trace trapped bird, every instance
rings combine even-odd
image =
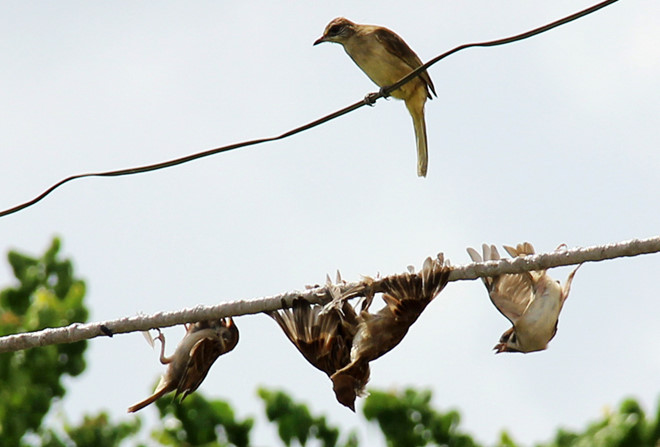
[[[373,82],[382,88],[391,85],[405,77],[413,70],[423,65],[416,53],[393,31],[380,26],[357,24],[345,18],[340,17],[333,20],[327,25],[322,36],[314,42],[314,45],[324,42],[340,43],[351,58]],[[417,169],[418,176],[425,177],[427,173],[428,160],[427,136],[424,115],[424,108],[427,98],[432,99],[431,92],[437,96],[431,79],[426,71],[422,71],[418,76],[391,93],[393,97],[404,100],[413,121],[416,139],[418,164]]]
[[[386,306],[374,314],[369,313],[368,308],[370,300],[367,293],[367,306],[359,313],[357,331],[353,339],[349,363],[331,376],[333,383],[338,384],[359,379],[364,370],[369,368],[369,363],[387,353],[400,343],[412,325],[430,302],[440,293],[447,283],[452,268],[444,262],[444,257],[440,254],[436,260],[427,257],[420,274],[406,273],[385,278],[378,287],[383,290],[383,299]],[[326,306],[333,309],[338,303],[333,302]]]
[[[497,353],[506,352],[520,352],[525,353],[544,350],[557,332],[558,318],[564,303],[568,296],[573,278],[580,265],[568,275],[563,288],[560,282],[552,279],[545,270],[533,271],[517,274],[507,274],[482,278],[494,305],[513,325],[510,329],[504,332],[498,344],[493,348]],[[499,260],[500,256],[495,246],[482,244],[483,258],[474,248],[466,248],[473,262]],[[515,247],[503,246],[512,258],[535,254],[533,246],[526,242]]]
[[[173,355],[169,358],[164,356],[165,346],[165,337],[159,330],[158,338],[161,342],[160,363],[169,365],[152,396],[128,408],[128,413],[136,412],[150,404],[171,391],[175,391],[177,396],[182,393],[182,400],[197,389],[205,378],[212,365],[219,356],[233,350],[239,339],[239,331],[231,318],[222,318],[217,320],[202,321],[186,326],[187,332],[177,347]]]
[[[335,307],[323,313],[323,306],[310,303],[301,298],[293,300],[292,309],[285,309],[268,313],[278,324],[292,343],[296,346],[310,364],[322,371],[329,377],[350,362],[350,352],[353,338],[357,329],[357,316],[352,306],[345,300],[340,307]],[[370,372],[368,366],[348,380],[333,383],[333,388],[338,402],[355,412],[355,397],[365,395],[364,388],[369,379]],[[329,291],[337,293],[338,288],[328,285]]]

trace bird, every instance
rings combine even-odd
[[[291,309],[287,308],[266,313],[276,321],[289,339],[297,348],[309,363],[330,377],[338,370],[350,362],[350,352],[354,335],[357,328],[357,316],[352,306],[345,300],[340,307],[335,307],[323,313],[324,307],[316,304],[311,304],[300,297],[293,300]],[[370,372],[368,366],[350,379],[333,383],[333,388],[337,401],[355,412],[355,397],[365,395],[364,388],[369,379]],[[327,287],[337,296],[336,292],[339,288],[333,287]]]
[[[407,333],[410,327],[418,318],[427,305],[440,293],[447,283],[452,268],[444,260],[441,254],[437,259],[426,258],[420,274],[409,272],[384,278],[379,285],[385,305],[382,309],[373,314],[369,312],[368,306],[359,313],[357,330],[352,342],[349,363],[331,376],[332,383],[342,383],[357,379],[363,371],[369,367],[369,363],[390,351],[399,344]],[[326,306],[336,306],[332,302]],[[366,302],[370,303],[368,295]]]
[[[382,88],[396,83],[422,64],[421,60],[399,35],[387,28],[373,25],[357,24],[343,17],[339,17],[332,20],[326,27],[321,37],[315,41],[314,46],[324,42],[340,43],[346,52],[364,73],[376,84]],[[434,85],[427,71],[422,71],[419,75],[392,92],[391,96],[403,100],[413,120],[417,151],[417,173],[419,177],[425,177],[428,169],[428,154],[427,135],[424,114],[424,107],[427,99],[432,99],[431,93],[437,96]]]
[[[518,274],[507,274],[482,278],[494,306],[512,323],[512,327],[503,333],[498,344],[494,346],[495,353],[510,352],[528,353],[545,350],[557,331],[559,314],[569,294],[572,281],[580,265],[578,265],[568,276],[564,285],[550,277],[545,270],[530,271]],[[467,248],[468,254],[474,262],[484,262],[501,259],[495,245],[482,244],[483,257],[472,247]],[[515,247],[503,246],[512,258],[536,254],[531,242],[523,242]],[[565,245],[560,245],[560,249]]]
[[[176,392],[175,396],[182,394],[181,400],[198,388],[207,375],[210,368],[218,357],[232,350],[237,345],[239,338],[239,332],[231,317],[202,321],[185,326],[187,331],[171,357],[165,357],[165,337],[160,331],[157,338],[161,343],[160,363],[169,365],[152,395],[144,400],[128,408],[129,413],[136,412],[147,406],[166,394],[172,391]]]

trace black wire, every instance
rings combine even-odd
[[[216,154],[247,146],[280,140],[296,134],[316,126],[345,114],[366,104],[364,100],[356,103],[304,125],[284,133],[278,136],[246,141],[208,150],[171,160],[154,164],[137,167],[118,170],[90,173],[79,174],[68,177],[56,183],[39,195],[31,200],[6,210],[0,211],[0,217],[15,213],[23,209],[33,205],[42,200],[56,189],[69,182],[78,179],[89,177],[113,177],[137,174],[167,168]]]
[[[73,175],[58,182],[33,199],[8,209],[0,211],[0,218],[9,215],[36,204],[62,185],[74,180],[89,177],[113,177],[137,174],[168,168],[202,158],[235,149],[283,139],[317,126],[355,110],[365,105],[372,105],[377,99],[389,96],[390,93],[416,77],[430,66],[456,52],[473,47],[487,47],[507,44],[528,38],[547,31],[592,13],[614,3],[619,0],[607,0],[589,8],[530,31],[510,37],[486,42],[463,44],[438,56],[419,67],[403,78],[390,86],[381,88],[379,92],[369,94],[362,100],[328,115],[277,136],[246,141],[204,151],[172,160],[144,166],[117,170]]]
[[[599,10],[619,0],[607,0],[578,12],[540,27],[534,29],[517,35],[492,41],[466,44],[461,45],[434,58],[417,68],[400,80],[395,83],[380,90],[377,96],[373,96],[374,100],[383,97],[389,96],[389,94],[411,80],[429,67],[452,54],[465,49],[473,47],[488,47],[501,45],[511,43],[529,38],[575,20]]]

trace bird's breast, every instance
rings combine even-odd
[[[412,71],[411,67],[398,57],[389,52],[373,38],[369,40],[369,36],[361,37],[356,36],[351,42],[344,44],[344,49],[351,58],[370,79],[380,87],[388,86],[400,80]],[[402,99],[407,98],[418,86],[421,82],[419,79],[415,79],[394,92],[392,96]]]

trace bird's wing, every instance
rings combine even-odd
[[[482,246],[483,257],[474,249],[470,247],[466,249],[469,255],[473,262],[477,263],[500,260],[500,256],[497,249],[494,245],[489,245],[484,243]],[[487,289],[490,293],[493,287],[494,277],[481,277]]]
[[[271,317],[277,322],[291,341],[303,355],[309,363],[329,376],[350,362],[350,351],[352,339],[354,332],[348,331],[342,321],[339,309],[334,308],[321,312],[322,306],[313,306],[303,299],[298,299],[293,302],[292,310],[286,309],[270,313]]]
[[[205,337],[201,339],[195,344],[191,350],[189,359],[184,372],[178,384],[176,394],[184,393],[182,399],[196,390],[201,384],[207,375],[211,367],[218,357],[225,352],[223,344],[216,338]]]
[[[379,28],[374,31],[375,37],[383,46],[386,50],[403,61],[413,70],[422,65],[422,61],[412,49],[406,44],[404,40],[395,33],[390,30],[383,28]],[[427,85],[432,92],[437,96],[431,79],[427,72],[428,71],[423,71],[419,76]]]
[[[508,253],[512,258],[521,257],[535,254],[535,250],[531,243],[527,242],[522,243],[518,244],[515,248],[511,246],[503,246]]]
[[[534,279],[528,272],[518,274],[509,274],[501,275],[493,279],[492,285],[488,292],[491,300],[497,309],[508,319],[514,324],[519,317],[523,314],[534,296]]]
[[[419,274],[405,273],[388,277],[381,283],[384,290],[383,298],[391,314],[395,316],[397,320],[409,325],[415,321],[431,300],[435,298],[447,284],[451,268],[444,265],[444,258],[435,260],[428,258],[424,261],[423,267]]]

